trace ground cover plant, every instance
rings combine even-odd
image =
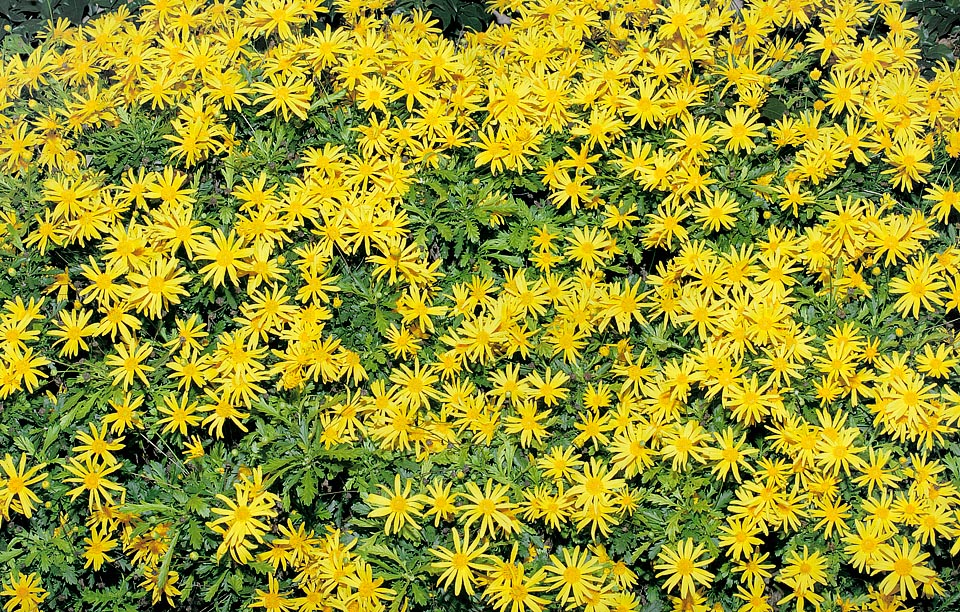
[[[960,67],[944,62],[920,68],[918,24],[894,2],[800,0],[702,4],[696,0],[494,2],[501,24],[447,38],[430,14],[369,1],[253,0],[242,5],[191,0],[153,0],[134,15],[122,6],[76,27],[59,20],[42,31],[35,49],[7,49],[0,67],[0,595],[5,611],[181,609],[201,611],[626,610],[953,610],[960,600],[955,554],[960,553],[960,464],[956,313],[960,308],[956,159],[960,152]]]

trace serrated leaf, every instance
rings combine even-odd
[[[221,585],[228,574],[228,572],[223,572],[218,577],[206,590],[203,596],[205,602],[210,602],[216,597],[220,590]]]
[[[297,489],[297,493],[302,503],[308,506],[311,505],[316,497],[317,489],[317,484],[313,469],[309,469],[304,472]]]
[[[427,591],[417,582],[412,582],[411,587],[413,594],[414,599],[416,603],[420,605],[424,605],[427,603],[428,597]]]
[[[192,549],[199,549],[202,545],[204,532],[196,522],[190,521],[187,527],[189,542]]]
[[[210,515],[210,509],[205,500],[198,496],[193,496],[186,501],[184,508],[189,512],[193,512],[204,518],[208,518]]]

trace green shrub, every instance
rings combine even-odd
[[[590,610],[950,610],[956,608],[960,518],[956,320],[960,304],[956,157],[960,156],[960,66],[923,62],[923,26],[891,2],[755,2],[739,9],[693,0],[606,2],[492,2],[501,22],[469,31],[479,5],[437,5],[447,20],[382,0],[259,0],[247,3],[153,0],[134,13],[125,4],[76,26],[58,20],[21,48],[6,42],[0,74],[0,594],[7,610],[131,610],[172,607],[194,610]]]

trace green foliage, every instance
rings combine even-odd
[[[922,55],[928,66],[942,60],[952,61],[960,55],[960,0],[909,0],[903,4],[909,15],[915,16],[920,21],[921,49]]]
[[[37,33],[51,20],[66,19],[74,24],[80,24],[83,20],[100,12],[114,10],[122,5],[138,5],[142,0],[131,3],[127,0],[0,0],[0,40],[10,36],[19,37],[21,42]]]
[[[438,19],[445,33],[449,35],[457,35],[464,31],[483,31],[490,22],[492,18],[486,7],[486,3],[481,0],[401,0],[394,4],[396,10],[405,11],[416,9],[430,11],[433,16]]]

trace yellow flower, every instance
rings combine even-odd
[[[429,405],[429,399],[437,397],[437,391],[432,385],[440,380],[434,372],[433,367],[429,365],[421,367],[419,359],[415,357],[413,370],[401,362],[398,368],[392,371],[389,378],[394,385],[398,400],[407,404],[415,410],[424,405]]]
[[[707,459],[716,462],[713,468],[713,472],[717,473],[721,479],[726,479],[728,473],[732,473],[737,483],[741,482],[740,467],[752,470],[746,460],[757,453],[756,449],[750,448],[744,448],[746,434],[741,434],[738,440],[734,439],[735,434],[733,428],[728,427],[722,432],[714,432],[713,434],[717,447],[705,449],[704,453]]]
[[[383,586],[384,578],[380,577],[374,578],[372,572],[372,566],[359,557],[356,562],[355,571],[345,579],[346,584],[355,591],[347,601],[357,604],[361,610],[372,610],[384,608],[384,601],[391,602],[396,595],[396,591]]]
[[[582,606],[591,591],[598,591],[602,586],[602,576],[604,569],[597,559],[585,551],[581,551],[579,547],[569,548],[563,547],[562,552],[563,558],[562,562],[555,554],[550,556],[550,564],[544,567],[548,574],[554,574],[546,581],[554,588],[561,588],[556,596],[558,604]]]
[[[242,260],[253,254],[253,249],[243,246],[242,239],[238,238],[232,229],[226,237],[220,230],[213,230],[212,242],[205,243],[197,247],[197,259],[211,262],[199,270],[205,282],[213,280],[213,287],[218,287],[224,283],[224,279],[227,274],[235,286],[239,284],[238,273],[244,265]]]
[[[948,377],[958,364],[958,359],[954,357],[950,346],[942,344],[938,345],[935,351],[932,349],[930,344],[924,344],[923,353],[916,356],[917,365],[917,370],[922,373],[941,379]]]
[[[887,573],[879,585],[880,591],[886,594],[899,593],[900,597],[905,597],[917,598],[917,584],[923,584],[936,576],[935,571],[922,563],[930,557],[929,553],[921,552],[919,542],[910,543],[906,538],[901,537],[898,542],[884,548],[880,557],[873,565],[875,571]]]
[[[819,551],[810,554],[807,546],[804,546],[802,555],[794,550],[788,554],[783,567],[777,579],[795,590],[812,590],[818,584],[827,584],[827,578],[826,571],[827,559],[823,557]]]
[[[412,481],[408,479],[402,487],[400,475],[396,473],[393,490],[382,484],[378,485],[386,495],[373,494],[367,495],[367,503],[373,507],[367,515],[374,518],[386,516],[385,531],[387,535],[400,532],[407,524],[415,530],[419,530],[420,526],[415,518],[421,516],[421,512],[425,499],[421,494],[411,495]]]
[[[220,102],[225,110],[233,110],[240,112],[242,107],[251,104],[245,94],[251,94],[254,90],[248,86],[247,82],[239,71],[234,69],[212,71],[203,76],[204,86],[201,93],[207,96],[213,101]]]
[[[666,578],[663,586],[671,593],[679,584],[679,593],[681,598],[686,598],[694,593],[698,584],[709,588],[715,575],[703,568],[712,562],[714,558],[700,559],[705,550],[703,543],[695,545],[692,537],[679,542],[674,548],[664,545],[658,556],[659,563],[654,565],[658,578]]]
[[[441,521],[448,520],[457,515],[457,509],[454,503],[459,494],[451,493],[452,482],[444,484],[442,480],[437,479],[427,486],[427,492],[424,496],[425,503],[430,506],[425,513],[425,516],[435,515],[434,521],[434,525],[438,526]],[[466,531],[464,536],[467,537]]]
[[[19,346],[13,346],[3,357],[4,364],[0,361],[0,371],[6,370],[6,379],[0,377],[0,391],[6,389],[7,395],[11,390],[19,389],[21,385],[25,386],[27,391],[31,392],[39,386],[40,379],[48,377],[39,368],[50,365],[50,361],[43,356],[34,354],[34,350],[31,346],[22,351]]]
[[[452,530],[453,542],[453,551],[443,546],[436,546],[428,551],[440,560],[432,563],[432,567],[444,571],[437,579],[438,585],[448,589],[452,583],[455,596],[459,595],[462,589],[469,595],[474,595],[474,585],[479,581],[476,572],[484,573],[492,568],[484,562],[491,558],[484,553],[488,547],[487,543],[481,542],[478,537],[471,541],[469,530],[464,528],[462,541],[456,527]]]
[[[111,434],[118,435],[122,434],[125,430],[143,426],[142,420],[136,410],[142,405],[143,399],[140,395],[133,397],[128,393],[125,393],[122,401],[118,403],[111,399],[108,403],[113,410],[113,412],[106,415],[101,419],[104,426],[110,425]]]
[[[123,343],[116,346],[117,354],[107,356],[105,360],[106,365],[115,367],[110,373],[114,378],[113,385],[117,387],[122,381],[124,391],[133,383],[135,377],[140,379],[147,388],[151,385],[145,374],[156,369],[143,363],[152,353],[152,348],[149,344],[138,345],[134,339],[128,343]]]
[[[307,120],[307,114],[314,91],[314,85],[298,75],[288,75],[286,79],[281,79],[278,75],[271,74],[268,82],[259,82],[254,84],[254,90],[262,94],[254,100],[254,105],[265,101],[269,103],[256,114],[259,116],[271,112],[279,111],[287,121],[291,113],[303,120]]]
[[[124,487],[105,478],[121,468],[121,463],[116,463],[112,465],[102,464],[87,456],[82,463],[71,457],[69,464],[64,465],[64,469],[74,476],[62,480],[66,483],[77,483],[76,487],[66,493],[73,500],[85,492],[88,493],[89,508],[93,509],[102,507],[105,502],[112,505],[114,501],[109,491],[124,492]]]
[[[724,534],[719,540],[719,544],[727,549],[729,555],[735,562],[742,557],[748,558],[752,555],[755,548],[763,544],[763,540],[756,536],[760,533],[760,528],[751,520],[747,518],[736,518],[726,517],[727,525],[720,527],[720,532]]]
[[[200,424],[201,418],[197,413],[198,403],[194,401],[188,403],[188,394],[184,393],[179,400],[173,393],[163,395],[163,405],[156,407],[159,413],[167,416],[157,421],[157,425],[164,425],[163,432],[168,433],[178,432],[182,436],[186,436],[188,428]]]
[[[707,231],[714,232],[733,228],[737,220],[736,215],[740,210],[740,206],[728,191],[720,190],[712,193],[705,201],[697,203],[693,210],[694,217]]]
[[[103,270],[100,269],[99,263],[90,255],[88,265],[81,265],[83,276],[92,283],[79,292],[85,304],[95,300],[99,304],[108,305],[122,299],[127,296],[127,286],[114,282],[126,271],[120,262],[112,262],[105,265]]]
[[[742,151],[748,154],[753,151],[756,146],[754,140],[763,135],[762,126],[759,122],[760,116],[741,106],[725,111],[726,122],[717,122],[716,129],[716,138],[721,141],[727,141],[726,150],[736,153]]]
[[[124,437],[109,442],[105,438],[107,431],[107,426],[105,422],[99,429],[96,423],[89,423],[90,434],[80,429],[75,436],[80,443],[72,449],[75,453],[79,453],[76,458],[79,462],[88,459],[98,460],[108,465],[118,462],[112,451],[121,450],[126,447],[122,444]]]
[[[542,444],[544,439],[550,435],[546,426],[550,418],[550,410],[539,412],[536,403],[527,401],[520,404],[516,410],[517,416],[507,417],[504,424],[504,431],[509,434],[520,434],[520,442],[522,449],[530,446],[535,438],[538,445]]]
[[[881,525],[873,520],[865,523],[857,520],[855,524],[856,533],[850,533],[843,537],[843,542],[845,543],[844,552],[851,556],[851,564],[859,571],[874,571],[875,562],[880,558],[886,548],[885,542],[892,536],[892,532],[885,531]]]
[[[934,310],[935,306],[943,305],[943,301],[938,292],[946,286],[941,277],[942,267],[933,258],[922,255],[904,267],[905,278],[895,278],[890,281],[890,293],[900,296],[895,304],[895,308],[905,317],[909,313],[915,318],[919,318],[921,308],[928,311]]]
[[[154,182],[149,183],[149,189],[143,194],[145,198],[158,199],[165,205],[174,206],[185,206],[195,203],[193,196],[195,190],[182,187],[187,179],[186,175],[176,172],[173,167],[165,166],[161,175],[154,174]]]
[[[100,306],[100,313],[103,317],[97,327],[97,335],[103,336],[110,335],[110,340],[116,340],[118,332],[125,342],[131,342],[133,338],[133,333],[143,327],[143,322],[129,312],[134,308],[126,300],[115,303],[111,306]]]
[[[498,528],[506,534],[518,532],[520,528],[520,524],[513,515],[516,504],[511,503],[507,493],[509,489],[506,485],[494,484],[492,479],[487,479],[485,487],[482,491],[473,481],[466,484],[467,492],[460,495],[467,503],[458,507],[464,529],[469,529],[472,524],[479,521],[480,525],[477,537],[481,538],[486,534],[494,535]]]
[[[236,501],[222,494],[217,494],[216,498],[225,504],[226,508],[211,508],[211,512],[221,517],[206,523],[207,527],[224,537],[216,553],[218,559],[229,551],[233,559],[242,565],[254,559],[250,551],[255,545],[246,538],[252,538],[258,543],[262,543],[264,534],[271,528],[260,519],[272,519],[278,515],[274,507],[279,500],[276,496],[258,486],[256,478],[252,481],[241,477],[241,482],[235,483]]]
[[[542,377],[537,371],[531,372],[526,381],[531,390],[532,396],[543,401],[545,405],[549,407],[557,404],[568,396],[569,390],[563,387],[570,379],[565,373],[561,371],[554,373],[548,365]]]
[[[147,565],[144,570],[144,579],[138,586],[151,594],[151,601],[153,605],[159,604],[160,600],[165,598],[168,605],[172,607],[174,606],[173,598],[182,592],[175,585],[179,579],[179,573],[173,570],[168,571],[165,579],[161,582],[159,573],[156,565]]]
[[[58,356],[75,357],[80,350],[89,351],[89,346],[84,338],[96,335],[99,328],[99,324],[88,324],[93,313],[85,309],[71,311],[61,310],[59,328],[47,333],[58,338],[53,345],[63,344]]]
[[[548,199],[559,209],[565,204],[569,203],[572,212],[576,213],[579,208],[581,203],[589,200],[592,193],[592,188],[586,183],[587,177],[578,175],[572,179],[566,171],[560,171],[557,175],[557,183],[554,187]]]
[[[4,604],[4,611],[9,612],[35,612],[39,609],[39,605],[47,598],[48,594],[40,585],[40,579],[34,572],[26,576],[21,573],[10,574],[10,583],[4,582],[0,595],[9,598]]]
[[[931,147],[924,142],[896,142],[886,154],[885,160],[892,168],[882,171],[882,174],[892,174],[891,182],[895,188],[899,188],[908,192],[912,190],[914,182],[927,183],[925,176],[932,170],[933,164],[923,161],[931,154]]]
[[[550,601],[537,595],[549,589],[543,583],[546,571],[542,568],[527,578],[522,564],[509,563],[504,569],[504,576],[490,582],[484,592],[484,596],[493,607],[500,612],[505,612],[508,608],[513,612],[541,612]]]
[[[131,304],[135,306],[138,312],[145,312],[152,318],[159,318],[164,309],[170,305],[180,304],[180,296],[185,296],[189,294],[188,290],[183,286],[190,282],[191,276],[178,266],[180,262],[176,259],[156,258],[141,272],[135,272],[128,274],[127,279],[133,288],[130,293],[128,299]]]
[[[84,568],[93,566],[94,571],[99,571],[104,563],[112,562],[114,559],[106,554],[117,546],[117,541],[108,537],[107,531],[98,531],[92,528],[90,537],[82,539],[87,546],[83,554],[85,561]]]
[[[28,487],[44,480],[48,476],[46,472],[40,474],[36,473],[44,468],[46,464],[42,463],[26,469],[26,453],[21,453],[19,464],[16,468],[10,454],[6,454],[4,459],[0,461],[0,468],[4,477],[0,477],[0,515],[9,519],[9,512],[11,508],[24,515],[28,519],[32,517],[34,505],[40,503],[39,497]]]
[[[613,244],[609,232],[605,229],[574,227],[567,240],[570,244],[565,251],[565,255],[576,262],[585,270],[589,272],[594,270],[598,264],[604,263],[611,255],[609,247]]]

